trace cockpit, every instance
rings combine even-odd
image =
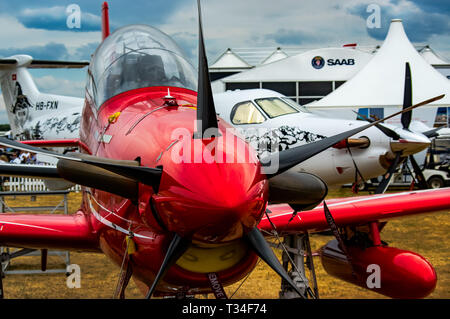
[[[186,59],[182,51],[170,37],[158,30],[145,25],[132,25],[119,29],[106,38],[97,50],[93,58],[89,72],[88,90],[98,107],[113,96],[133,89],[158,86],[168,86],[184,88],[197,91],[197,75],[195,69]]]
[[[263,123],[267,118],[270,119],[285,115],[301,112],[310,113],[305,108],[299,105],[290,99],[285,97],[268,97],[264,98],[261,98],[250,101],[240,102],[233,107],[230,117],[233,124],[256,124]]]

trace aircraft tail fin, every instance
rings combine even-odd
[[[102,5],[102,40],[103,40],[108,37],[110,33],[109,20],[109,9],[108,4],[105,0]]]
[[[12,132],[15,134],[22,131],[25,123],[31,119],[30,112],[35,109],[35,104],[38,100],[39,96],[42,96],[34,82],[32,77],[27,68],[83,68],[90,64],[86,61],[64,61],[36,60],[27,55],[16,55],[8,58],[0,58],[0,87]]]

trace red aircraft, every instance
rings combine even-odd
[[[178,46],[164,33],[144,25],[125,26],[109,34],[107,6],[103,3],[103,41],[93,55],[90,64],[79,140],[75,141],[82,153],[62,154],[2,138],[0,145],[55,156],[58,160],[57,167],[0,165],[1,174],[63,179],[84,186],[81,208],[73,215],[0,214],[0,245],[36,249],[54,249],[103,252],[119,266],[124,265],[119,293],[122,298],[131,276],[139,283],[148,298],[155,296],[193,295],[213,292],[219,299],[225,296],[220,287],[236,283],[252,271],[259,257],[278,273],[289,291],[296,297],[318,297],[318,293],[294,280],[293,273],[278,261],[263,234],[295,238],[331,228],[337,238],[321,249],[322,260],[327,271],[333,275],[366,288],[367,267],[375,263],[381,267],[381,287],[374,290],[387,296],[405,298],[421,298],[431,293],[436,285],[436,274],[430,263],[417,254],[387,246],[381,241],[379,232],[388,218],[450,209],[450,189],[445,189],[330,200],[320,205],[327,192],[327,186],[313,175],[307,185],[296,183],[295,176],[287,181],[284,188],[271,187],[270,180],[310,157],[382,121],[377,121],[325,139],[259,159],[253,149],[233,131],[227,123],[216,116],[206,60],[199,2],[199,52],[198,81],[193,67],[188,63]],[[40,146],[67,145],[70,141],[39,141]],[[292,267],[302,267],[304,263],[295,263],[291,258]],[[275,162],[277,171],[269,170]],[[406,111],[429,102],[409,107]]]

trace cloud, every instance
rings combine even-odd
[[[414,4],[426,12],[438,12],[448,14],[450,14],[450,6],[447,1],[437,0],[411,0]]]
[[[91,13],[80,10],[80,28],[75,27],[70,29],[67,22],[72,20],[73,10],[67,10],[69,7],[59,6],[54,6],[56,7],[28,8],[21,11],[17,17],[20,22],[27,28],[52,30],[85,32],[88,31],[101,31],[101,17]]]
[[[9,16],[2,13],[0,15],[0,49],[13,48],[19,49],[37,46],[44,46],[50,43],[56,43],[65,45],[67,49],[71,52],[77,48],[89,43],[99,41],[101,40],[101,32],[75,32],[54,30],[32,29],[26,27],[14,16]]]
[[[308,33],[301,30],[283,29],[278,29],[275,33],[267,35],[266,39],[277,41],[275,42],[282,45],[299,45],[312,42],[317,41],[317,36]]]
[[[50,75],[45,75],[47,76],[39,77],[34,79],[37,86],[40,91],[46,93],[52,94],[69,96],[78,97],[84,97],[85,87],[85,81],[75,81],[61,78]]]
[[[428,4],[423,1],[410,1],[406,0],[388,1],[379,0],[376,4],[380,5],[381,28],[367,28],[368,35],[377,40],[383,40],[385,37],[389,28],[390,22],[393,18],[398,18],[402,19],[406,34],[412,42],[426,42],[435,35],[445,35],[450,33],[450,20],[448,14],[445,14],[445,10],[441,12],[441,7],[435,2]],[[367,0],[365,1],[353,1],[345,5],[345,9],[351,14],[366,19],[372,14],[366,11],[369,4],[373,4],[374,0]]]
[[[80,46],[73,48],[67,48],[65,44],[51,42],[42,46],[32,46],[20,48],[15,48],[15,47],[0,49],[0,57],[6,57],[19,54],[26,54],[31,56],[36,59],[57,60],[63,61],[64,60],[85,60],[89,61],[92,55],[95,51],[99,44],[99,42],[94,42],[83,44]]]
[[[227,2],[218,0],[203,1],[203,23],[206,48],[210,62],[214,62],[211,58],[216,57],[228,48],[276,47],[282,45],[307,45],[316,44],[320,47],[341,45],[350,41],[354,42],[367,37],[365,29],[359,26],[365,25],[361,18],[355,16],[342,9],[334,9],[336,1],[325,0],[320,2],[283,0],[277,1],[276,5],[270,1],[252,0]],[[191,36],[184,38],[185,42],[192,41],[197,44],[197,15],[195,3],[189,2],[179,6],[161,27],[163,31],[171,35],[183,30],[185,34],[195,34],[195,40],[191,40]]]
[[[26,54],[31,56],[36,59],[61,60],[67,59],[69,55],[66,46],[63,44],[51,42],[47,44],[42,46],[33,46],[22,48],[12,48],[0,49],[0,56],[5,57],[14,55],[19,54]]]

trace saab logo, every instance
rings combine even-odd
[[[327,61],[327,65],[331,66],[342,65],[355,65],[355,60],[353,59],[347,59],[343,58],[345,59],[328,59]]]
[[[320,56],[317,56],[312,59],[312,66],[316,69],[321,69],[323,67],[325,63],[324,59]]]
[[[17,75],[16,74],[12,74],[12,81],[16,81],[17,79]]]

